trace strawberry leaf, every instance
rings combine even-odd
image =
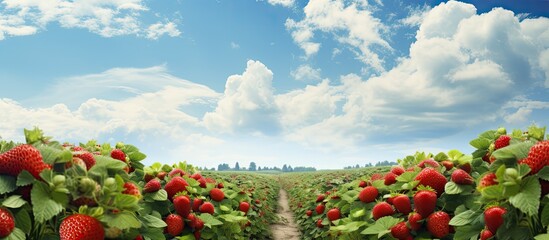
[[[20,229],[24,231],[23,232],[27,233],[31,232],[32,228],[32,221],[28,211],[26,210],[28,209],[18,209],[15,213],[15,226]]]
[[[459,194],[465,192],[470,192],[473,190],[472,186],[468,185],[460,185],[450,181],[451,182],[447,182],[445,186],[445,193],[450,195]]]
[[[114,227],[116,227],[123,230],[125,229],[134,228],[139,228],[141,227],[141,223],[134,214],[135,213],[129,212],[119,212],[121,213],[113,214],[105,214],[102,219],[101,221],[107,224],[107,226]]]
[[[28,202],[23,199],[22,199],[20,195],[13,195],[9,197],[2,202],[2,205],[9,208],[19,208],[26,204]]]
[[[470,140],[470,145],[476,148],[477,149],[488,149],[491,143],[490,139],[484,138],[478,138],[471,141]]]
[[[16,183],[16,179],[13,177],[4,175],[0,175],[0,194],[3,194],[11,192],[17,188]]]
[[[544,180],[549,181],[549,166],[546,166],[542,168],[536,175],[540,178]]]
[[[391,216],[386,216],[381,218],[380,218],[372,225],[367,228],[363,231],[362,230],[361,234],[368,235],[377,235],[378,238],[380,238],[386,234],[390,232],[390,228],[403,220],[399,218],[395,218]]]
[[[211,215],[207,213],[202,213],[204,214],[200,214],[200,218],[204,223],[204,225],[210,228],[213,226],[219,225],[223,225],[223,222],[222,222],[218,220],[214,217]]]
[[[24,240],[26,239],[26,235],[25,234],[22,230],[18,228],[14,228],[13,232],[5,238],[2,239],[5,240]]]
[[[533,238],[536,240],[544,240],[549,239],[549,234],[540,234],[536,236]]]
[[[546,204],[543,209],[541,215],[541,222],[544,227],[549,226],[549,204]]]
[[[163,228],[167,226],[167,224],[161,219],[151,215],[143,215],[145,216],[141,216],[140,219],[145,225],[146,226],[150,228]]]
[[[546,127],[538,127],[535,125],[533,125],[528,128],[528,133],[529,137],[533,138],[539,141],[542,141],[544,138]]]
[[[71,152],[69,150],[65,150],[52,147],[47,145],[41,144],[35,147],[40,151],[40,152],[43,158],[43,161],[48,164],[52,165],[56,163],[63,163],[71,161],[73,157]]]
[[[473,211],[471,210],[467,210],[457,215],[452,218],[449,224],[453,226],[463,226],[468,224],[474,221],[477,216],[480,215],[480,212]]]
[[[50,219],[58,214],[65,209],[64,208],[63,205],[53,200],[50,196],[50,189],[48,185],[44,182],[36,181],[33,186],[31,193],[31,197],[33,208],[34,217],[37,222],[42,223]]]
[[[35,179],[33,175],[28,172],[27,170],[23,170],[18,176],[17,179],[17,183],[16,181],[17,186],[24,186],[29,185],[33,183]]]
[[[145,228],[145,230],[141,233],[146,240],[164,240],[166,239],[164,234],[163,233],[163,229],[155,228]],[[194,235],[189,235],[193,237],[194,240],[194,236]]]
[[[509,201],[512,205],[530,216],[532,216],[538,213],[538,209],[540,204],[541,186],[539,182],[537,177],[533,176],[532,177],[528,177],[523,180],[521,184],[521,191],[517,194],[509,198]]]

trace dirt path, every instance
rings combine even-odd
[[[279,223],[271,226],[271,231],[272,229],[274,240],[300,240],[300,234],[296,224],[295,223],[292,213],[289,207],[288,201],[287,192],[281,188],[279,194],[279,198],[278,202],[279,206],[277,213],[283,220]]]

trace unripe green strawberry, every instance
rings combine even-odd
[[[15,221],[13,215],[7,209],[0,207],[0,238],[3,238],[8,236],[11,234],[15,227]]]
[[[105,229],[105,237],[109,239],[114,239],[120,237],[121,233],[122,235],[122,230],[116,227],[110,227]]]
[[[437,238],[442,238],[446,236],[450,233],[450,228],[449,224],[450,220],[450,217],[447,212],[439,211],[431,214],[427,219],[427,228],[430,233]]]
[[[101,223],[95,218],[88,215],[80,214],[73,214],[64,219],[61,223],[59,228],[59,232],[60,240],[96,240],[105,238],[105,232],[103,227]]]
[[[166,217],[165,221],[167,225],[166,227],[166,231],[172,236],[179,236],[182,232],[184,227],[184,223],[183,219],[180,215],[176,214],[171,214]]]
[[[99,185],[92,179],[87,177],[85,177],[79,180],[78,189],[81,194],[88,196],[92,196],[92,195]]]
[[[54,185],[55,186],[63,186],[65,184],[66,178],[64,175],[55,175],[52,180],[52,182]]]

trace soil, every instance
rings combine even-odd
[[[275,240],[300,240],[300,233],[295,222],[291,211],[289,207],[287,193],[284,189],[280,189],[278,202],[279,206],[277,210],[277,214],[282,220],[278,223],[271,226],[272,233]]]

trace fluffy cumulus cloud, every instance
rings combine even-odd
[[[315,33],[321,33],[333,34],[335,39],[340,43],[348,47],[351,51],[355,53],[357,58],[376,71],[384,71],[383,60],[378,53],[384,50],[392,50],[388,42],[382,37],[382,33],[387,29],[380,19],[373,17],[367,1],[322,0],[310,1],[303,10],[305,15],[303,19],[298,21],[291,19],[287,19],[286,24],[286,28],[290,31],[294,41],[303,49],[307,58],[315,54],[320,50],[321,44],[315,41]]]
[[[227,79],[223,96],[219,101],[215,110],[204,115],[204,123],[210,130],[229,133],[242,131],[247,132],[263,134],[272,134],[278,131],[277,109],[274,100],[273,89],[272,85],[273,73],[262,63],[258,61],[249,60],[245,71],[240,75],[232,75]]]
[[[137,35],[152,39],[156,39],[163,35],[178,36],[181,34],[177,29],[177,25],[171,21],[163,23],[156,23],[148,26],[141,20],[142,15],[150,11],[145,5],[143,0],[123,0],[113,1],[109,0],[87,1],[77,1],[61,0],[57,1],[49,0],[48,1],[36,0],[21,1],[17,0],[2,0],[0,3],[0,40],[8,36],[18,36],[35,34],[40,30],[46,28],[48,24],[56,23],[65,28],[78,28],[85,29],[105,37],[110,37],[124,35]]]

